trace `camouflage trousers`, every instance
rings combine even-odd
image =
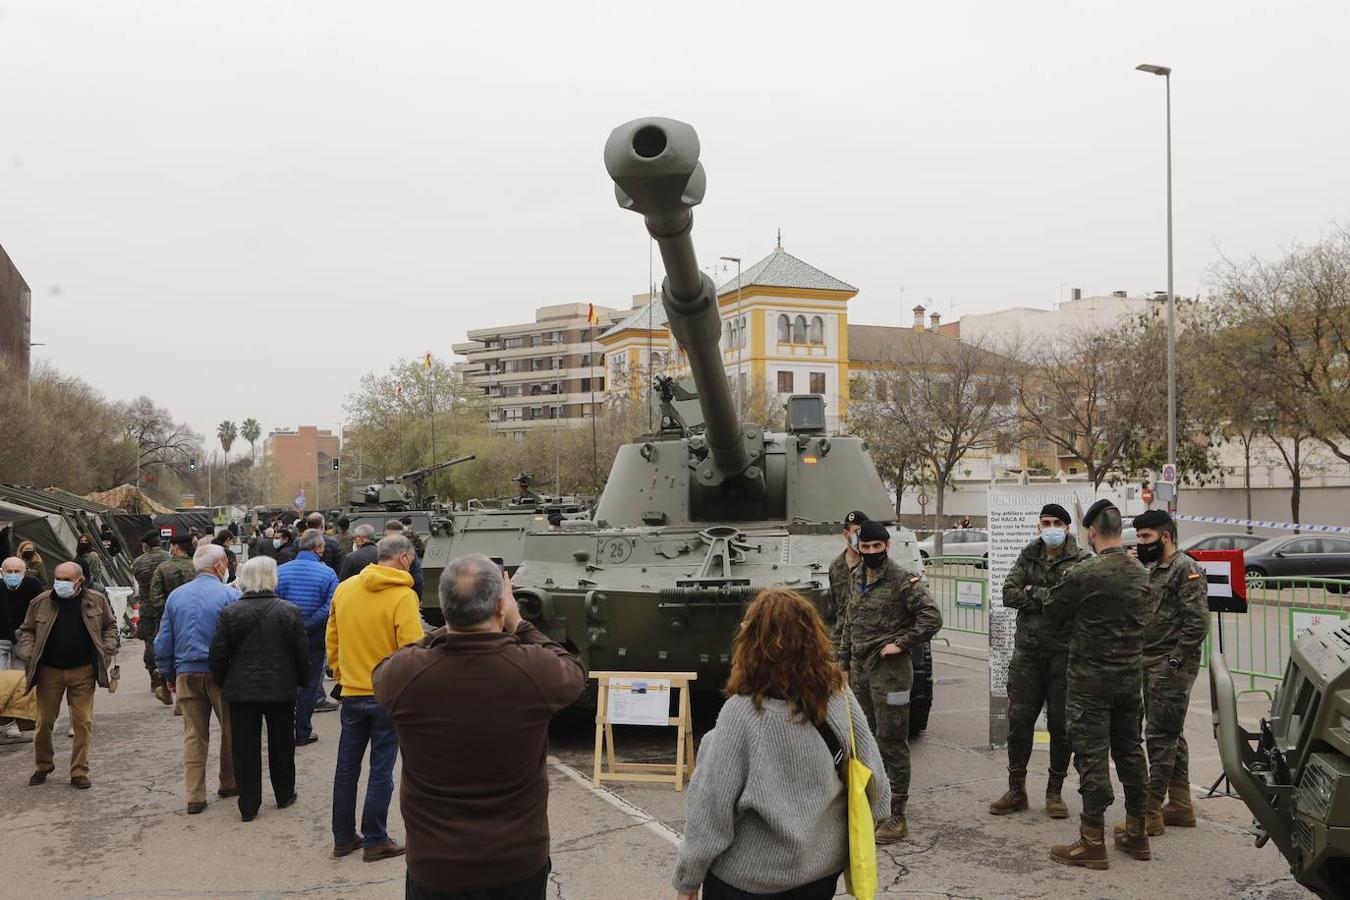
[[[911,694],[914,678],[912,657],[907,652],[889,658],[874,657],[867,661],[853,660],[849,674],[850,686],[865,714],[868,724],[876,738],[893,795],[893,810],[903,811],[910,784],[909,723],[911,708]]]
[[[143,659],[147,672],[151,674],[152,689],[158,686],[159,681],[158,671],[155,662],[153,645],[160,625],[160,619],[156,618],[150,619],[143,617],[139,619],[138,636],[143,641]]]
[[[1189,782],[1189,756],[1184,727],[1192,687],[1198,675],[1199,657],[1195,656],[1174,672],[1164,661],[1144,665],[1144,701],[1146,713],[1145,737],[1150,774],[1149,791],[1154,798],[1164,799],[1170,782]]]
[[[1140,684],[1080,690],[1070,683],[1066,698],[1066,717],[1074,764],[1079,776],[1084,820],[1098,825],[1102,824],[1105,811],[1114,801],[1108,759],[1114,759],[1117,775],[1124,791],[1126,814],[1142,817],[1147,809],[1148,766],[1142,744],[1142,698]]]
[[[1065,721],[1066,677],[1067,655],[1063,649],[1045,650],[1016,647],[1009,667],[1007,689],[1009,704],[1008,756],[1010,769],[1026,769],[1032,753],[1036,721],[1042,709],[1046,710],[1047,724],[1050,736],[1050,770],[1059,774],[1067,773],[1071,755],[1071,749]]]

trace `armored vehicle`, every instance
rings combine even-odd
[[[827,434],[823,398],[797,394],[786,399],[786,430],[778,434],[739,419],[719,348],[722,325],[715,285],[699,269],[691,243],[692,208],[703,200],[705,181],[696,133],[689,125],[666,119],[642,119],[620,126],[610,136],[603,155],[621,207],[640,213],[660,250],[666,274],[661,297],[673,335],[686,355],[693,383],[658,382],[661,411],[659,431],[620,448],[590,520],[564,521],[557,531],[528,530],[524,538],[524,560],[513,580],[522,613],[559,641],[575,649],[592,669],[697,671],[701,690],[718,690],[729,668],[730,644],[745,603],[764,587],[781,586],[800,591],[826,607],[829,563],[842,549],[839,523],[848,511],[858,509],[880,522],[894,519],[887,492],[862,439]],[[913,533],[897,528],[892,531],[891,557],[916,572],[920,571]]]
[[[443,622],[437,594],[441,573],[450,560],[469,553],[480,553],[500,560],[509,572],[514,572],[522,560],[524,534],[529,530],[549,528],[548,517],[553,511],[570,518],[586,514],[584,498],[542,496],[531,489],[532,478],[527,472],[517,476],[518,495],[486,502],[471,499],[462,510],[438,503],[424,492],[426,479],[436,471],[476,459],[469,454],[353,490],[346,513],[353,527],[364,522],[373,526],[379,534],[388,518],[410,518],[412,528],[422,539],[423,588],[420,599],[424,617],[434,625]]]
[[[1256,818],[1253,827],[1258,848],[1271,840],[1285,857],[1296,880],[1322,898],[1350,899],[1350,621],[1336,621],[1315,626],[1297,640],[1268,718],[1261,718],[1257,732],[1248,731],[1238,720],[1233,682],[1222,653],[1212,653],[1209,666],[1215,730],[1226,777]]]

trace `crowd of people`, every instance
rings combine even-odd
[[[236,564],[234,532],[175,536],[164,550],[158,533],[147,533],[134,566],[151,691],[183,718],[185,811],[196,815],[208,806],[207,764],[213,718],[220,743],[216,796],[236,799],[241,820],[252,821],[262,812],[262,734],[267,731],[267,772],[278,810],[296,803],[296,752],[315,742],[314,713],[340,709],[340,734],[330,802],[333,856],[377,861],[407,855],[406,895],[415,898],[543,898],[549,874],[547,728],[553,714],[580,698],[587,674],[578,658],[521,617],[505,570],[487,557],[472,554],[449,563],[436,591],[445,627],[429,631],[420,613],[418,541],[398,519],[376,529],[312,514],[303,521],[257,529],[247,562]],[[843,549],[829,569],[833,634],[811,600],[789,589],[765,589],[748,605],[735,636],[725,705],[700,747],[673,886],[680,900],[770,897],[791,900],[833,897],[849,859],[844,759],[852,755],[875,774],[866,792],[878,845],[905,839],[910,778],[909,719],[913,650],[935,637],[943,622],[922,578],[889,558],[889,528],[855,510],[843,521]],[[1068,511],[1050,503],[1003,587],[1004,605],[1017,610],[1016,650],[1009,671],[1009,790],[989,805],[996,816],[1028,810],[1027,775],[1037,718],[1044,709],[1051,737],[1044,810],[1054,819],[1068,816],[1061,790],[1071,759],[1078,772],[1083,808],[1078,842],[1050,850],[1058,863],[1107,869],[1103,816],[1114,800],[1107,760],[1114,757],[1125,796],[1126,820],[1115,828],[1114,845],[1137,860],[1150,858],[1149,837],[1194,824],[1182,724],[1208,623],[1204,574],[1176,545],[1176,522],[1158,510],[1136,517],[1137,557],[1122,548],[1120,510],[1101,500],[1083,518],[1091,555],[1073,539]],[[88,789],[95,688],[116,688],[118,626],[90,571],[77,561],[56,565],[48,589],[40,559],[20,552],[0,565],[0,636],[0,666],[22,665],[36,696],[33,787],[55,772],[52,730],[63,701],[72,722],[70,785]],[[387,821],[399,753],[406,846],[390,834]],[[358,782],[364,765],[369,775],[358,822]],[[323,692],[326,672],[335,683],[330,700]]]

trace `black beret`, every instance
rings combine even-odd
[[[886,527],[883,523],[870,520],[862,522],[860,529],[859,542],[890,541],[890,534]]]
[[[1164,510],[1156,509],[1149,509],[1134,518],[1133,525],[1136,529],[1140,528],[1159,529],[1172,525],[1174,521],[1171,515]]]
[[[1067,525],[1072,524],[1072,520],[1068,512],[1062,505],[1054,503],[1047,503],[1041,510],[1039,516],[1056,518],[1063,522]]]
[[[850,512],[844,517],[843,524],[849,526],[856,524],[861,524],[869,521],[869,517],[863,511],[855,510]]]
[[[142,543],[157,546],[162,544],[162,536],[158,530],[153,530],[145,533],[141,538]]]
[[[1117,509],[1114,503],[1107,499],[1103,498],[1092,504],[1084,514],[1082,523],[1084,528],[1091,527],[1093,523],[1099,514],[1106,509]]]
[[[169,539],[170,543],[185,548],[191,548],[193,545],[193,535],[189,533],[176,534]]]

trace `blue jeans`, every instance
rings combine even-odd
[[[309,682],[298,687],[295,708],[295,728],[297,741],[306,740],[312,732],[312,720],[314,708],[322,697],[322,687],[326,662],[326,648],[321,639],[316,645],[315,637],[311,634],[308,647],[311,672]]]
[[[332,828],[335,844],[350,843],[356,836],[355,819],[357,789],[367,742],[370,746],[370,766],[361,824],[364,847],[371,847],[388,840],[387,814],[394,787],[393,771],[398,751],[398,739],[392,719],[373,696],[344,697],[340,706],[341,732],[333,789],[332,812]]]

